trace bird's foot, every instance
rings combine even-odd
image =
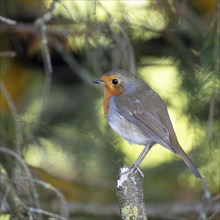
[[[129,167],[125,166],[122,168],[120,170],[118,174],[117,187],[120,188],[118,187],[122,186],[123,182],[127,181],[130,176],[135,172],[137,171],[143,179],[144,175],[142,171],[141,171],[139,167],[134,164],[132,167]]]
[[[130,174],[135,172],[136,170],[140,175],[140,176],[144,178],[144,174],[143,173],[139,167],[139,165],[138,167],[135,163],[130,169]]]

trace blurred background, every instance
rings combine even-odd
[[[119,168],[124,165],[132,165],[142,150],[144,146],[130,145],[112,131],[105,118],[102,107],[103,97],[101,88],[91,83],[92,79],[98,79],[104,72],[114,69],[125,69],[137,74],[159,94],[167,104],[173,125],[180,143],[208,183],[215,203],[219,199],[220,183],[219,118],[220,114],[219,49],[220,30],[219,23],[219,2],[215,0],[196,0],[186,1],[164,0],[109,1],[25,0],[0,1],[0,77],[1,81],[0,106],[0,127],[1,131],[0,142],[1,200],[1,219],[32,219],[73,219],[120,219],[116,191],[116,181]],[[183,162],[175,155],[158,145],[154,146],[140,167],[146,177],[143,183],[146,204],[149,209],[148,218],[153,219],[197,219],[199,214],[195,207],[185,211],[181,208],[185,204],[201,201],[203,194],[201,186]],[[211,219],[220,219],[218,212],[210,209],[208,213]],[[156,212],[161,203],[167,205],[166,213]],[[172,212],[173,204],[180,204],[180,210]]]

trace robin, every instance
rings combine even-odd
[[[129,143],[134,144],[144,145],[145,147],[131,168],[129,172],[134,172],[137,168],[138,170],[141,163],[154,144],[158,143],[172,152],[179,155],[181,159],[185,162],[196,178],[202,179],[202,177],[180,145],[178,141],[174,130],[165,104],[158,94],[149,87],[146,83],[130,72],[123,70],[117,70],[113,71],[106,72],[99,80],[94,80],[93,83],[104,85],[104,113],[112,129],[119,135],[128,141]]]

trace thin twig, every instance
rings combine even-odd
[[[124,40],[125,46],[126,47],[122,50],[127,57],[126,56],[126,60],[128,60],[127,64],[128,66],[129,71],[133,72],[134,73],[136,69],[135,60],[135,53],[133,47],[131,43],[128,35],[125,29],[121,23],[118,23],[120,29]],[[99,4],[105,12],[111,21],[113,22],[114,20],[112,16],[104,6],[99,2]],[[121,45],[121,43],[118,44]],[[116,40],[117,42],[117,39]]]
[[[209,108],[209,112],[207,126],[207,139],[210,140],[212,139],[213,123],[214,109],[215,101],[213,93],[213,91],[210,98]],[[214,90],[214,85],[215,83],[213,79],[213,83],[212,90]]]
[[[14,51],[0,51],[0,57],[5,57],[14,58],[16,56],[16,52]]]
[[[50,184],[41,180],[36,179],[22,178],[23,179],[27,179],[25,180],[31,181],[38,184],[43,186],[43,187],[52,191],[56,194],[59,199],[61,204],[60,209],[61,216],[64,216],[64,218],[68,218],[69,216],[67,204],[63,195],[59,190]]]
[[[90,85],[91,85],[92,77],[90,73],[85,69],[79,65],[79,64],[72,55],[65,50],[60,42],[54,39],[53,44],[51,46],[61,55],[63,59],[69,66],[72,71],[85,82]]]
[[[21,146],[23,141],[22,138],[22,132],[21,126],[18,115],[16,107],[7,89],[2,80],[0,80],[0,91],[2,92],[3,96],[5,99],[12,114],[13,119],[14,121],[15,133],[16,151],[19,155],[22,155],[22,148]]]
[[[1,146],[0,147],[0,152],[6,153],[7,154],[15,158],[19,163],[23,169],[28,179],[33,179],[32,175],[29,169],[26,164],[25,164],[23,160],[19,155],[5,147]],[[34,201],[35,206],[39,209],[40,209],[39,197],[36,189],[34,184],[32,183],[34,182],[30,182],[31,189],[33,193]],[[33,197],[29,196],[30,197],[30,201],[33,199],[31,198]],[[40,215],[39,218],[40,219],[41,219]]]
[[[44,187],[48,190],[51,190],[55,192],[60,201],[60,204],[57,206],[61,208],[60,209],[61,215],[57,215],[47,211],[37,208],[29,207],[29,203],[28,206],[21,202],[20,205],[27,210],[29,216],[29,220],[34,219],[32,214],[35,213],[42,214],[40,215],[45,215],[49,216],[54,217],[57,219],[66,220],[69,218],[67,206],[66,202],[63,196],[60,191],[51,185],[47,183],[40,180],[21,176],[22,180],[26,180],[26,181],[35,183],[40,185]],[[4,207],[3,209],[3,205],[7,203],[5,202],[6,198],[8,193],[9,193],[11,185],[7,183],[5,179],[4,180],[4,175],[5,177],[7,176],[3,174],[1,177],[1,184],[5,185],[6,189],[2,200],[1,209],[1,213],[7,213],[7,207]],[[16,200],[14,196],[13,198],[15,200]],[[60,205],[61,203],[61,207]]]
[[[1,214],[4,208],[4,204],[6,204],[6,200],[8,195],[10,191],[11,186],[9,184],[6,189],[4,194],[2,196],[1,201],[0,212]],[[2,179],[2,176],[1,177]]]
[[[74,20],[74,19],[71,13],[69,8],[61,1],[59,3],[67,12],[69,16],[70,20]]]
[[[219,204],[219,209],[207,218],[207,220],[211,220],[215,218],[214,217],[218,215],[220,212],[220,202]],[[214,201],[220,200],[220,193],[212,197],[211,202],[216,202]]]
[[[94,7],[94,15],[96,15],[96,4],[97,6],[96,0],[93,1]]]
[[[215,59],[214,66],[213,78],[212,85],[212,89],[210,97],[209,109],[209,113],[207,125],[207,136],[208,140],[212,140],[213,124],[214,111],[215,101],[215,91],[217,90],[216,85],[217,84],[215,80],[215,78],[218,78],[214,75],[219,74],[220,70],[219,59],[220,61],[220,51],[219,53],[220,43],[219,39],[220,35],[220,25],[219,21],[220,17],[220,3],[219,1],[215,4],[217,4],[218,11],[216,16],[218,17],[214,19],[216,19],[215,22],[217,23],[215,23],[217,27],[216,26],[215,40],[213,49],[212,53],[214,54],[212,55]],[[217,57],[216,55],[217,52]]]
[[[44,108],[47,102],[47,98],[50,90],[52,79],[52,72],[53,72],[50,54],[48,46],[47,31],[47,27],[46,23],[50,21],[52,19],[54,10],[55,10],[56,6],[56,4],[58,0],[53,0],[51,3],[50,7],[45,14],[44,14],[40,17],[36,19],[35,23],[36,27],[39,27],[41,35],[41,50],[44,64],[45,72],[45,79],[43,89],[43,105],[42,109]]]
[[[45,14],[35,20],[35,26],[39,29],[41,38],[41,51],[43,59],[45,73],[45,77],[43,86],[42,91],[42,106],[40,111],[38,120],[34,125],[35,128],[39,126],[38,125],[42,116],[42,114],[45,108],[50,90],[52,82],[52,74],[53,70],[51,60],[51,58],[48,45],[47,30],[47,25],[46,23],[50,21],[52,19],[53,15],[53,13],[56,7],[56,2],[57,4],[58,0],[53,0],[49,8]]]
[[[214,196],[211,198],[211,202],[216,202],[214,201],[220,200],[220,193],[218,193],[218,194]]]
[[[128,61],[129,67],[129,71],[133,73],[135,73],[136,69],[135,60],[135,54],[134,49],[131,43],[128,35],[125,29],[122,25],[123,24],[119,24],[121,31],[125,41],[127,47],[128,57],[129,63]]]
[[[215,219],[213,218],[216,217],[217,215],[220,216],[218,215],[220,212],[220,208],[218,211],[214,213],[206,219],[209,220]]]
[[[63,24],[56,24],[56,26],[49,26],[47,29],[47,34],[49,34],[58,37],[77,36],[84,36],[85,34],[85,30],[82,30],[77,27],[76,28],[69,28],[70,21],[68,19],[67,21],[65,20]],[[32,36],[36,36],[37,33],[39,33],[39,27],[37,28],[31,23],[18,23],[18,24],[14,26],[10,26],[6,25],[5,24],[1,25],[1,33],[10,34],[17,34],[17,32],[22,33],[28,34]],[[72,26],[77,26],[80,24],[78,23],[76,24],[72,24]],[[105,25],[104,21],[103,24],[100,25],[104,26]],[[89,27],[91,32],[92,27]]]
[[[1,199],[0,199],[2,203],[1,206],[1,213],[7,212],[7,209],[9,209],[8,211],[12,217],[13,216],[22,217],[22,212],[23,214],[25,210],[25,206],[24,204],[18,196],[15,188],[12,183],[11,179],[8,178],[8,175],[4,174],[1,173],[0,176],[1,185],[0,191],[1,195]]]
[[[15,25],[18,23],[16,21],[5,17],[0,15],[0,21],[1,21],[7,24],[11,25]]]
[[[34,213],[38,213],[39,214],[48,216],[56,219],[63,220],[67,220],[67,218],[61,216],[47,211],[41,209],[37,209],[30,207],[28,207],[29,211]]]
[[[43,105],[42,109],[44,108],[47,102],[47,100],[51,86],[52,80],[52,74],[53,70],[52,68],[51,59],[49,51],[47,38],[46,33],[46,25],[43,25],[41,29],[41,47],[42,55],[44,63],[45,73],[45,79],[43,88],[42,93],[43,101]]]

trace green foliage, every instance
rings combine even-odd
[[[93,181],[103,184],[115,181],[118,170],[127,160],[119,137],[111,130],[104,117],[102,109],[102,92],[92,85],[91,79],[99,78],[105,71],[121,68],[135,72],[146,67],[164,66],[169,65],[175,69],[177,75],[170,84],[178,93],[160,94],[167,99],[168,106],[174,109],[178,115],[188,118],[189,133],[194,128],[190,157],[200,169],[209,182],[212,192],[216,194],[219,190],[219,118],[220,114],[219,49],[219,17],[216,11],[209,19],[199,14],[184,1],[162,1],[138,1],[137,5],[124,1],[111,2],[97,1],[95,6],[93,1],[57,1],[50,21],[45,23],[46,33],[45,39],[39,37],[42,33],[39,28],[35,27],[35,21],[42,13],[43,6],[49,7],[47,1],[44,6],[43,0],[39,8],[26,4],[23,10],[27,12],[23,14],[16,10],[5,10],[16,7],[9,1],[4,1],[1,14],[19,21],[24,19],[27,23],[11,26],[4,24],[1,35],[1,51],[12,50],[16,52],[17,58],[7,58],[10,66],[15,66],[12,72],[17,72],[16,62],[29,72],[31,79],[27,79],[31,88],[23,88],[23,96],[13,101],[18,111],[18,120],[21,124],[22,142],[22,150],[24,154],[24,160],[32,165],[39,166],[59,176],[70,179],[82,180],[88,184]],[[152,160],[152,166],[143,168],[146,178],[145,184],[147,193],[147,198],[154,201],[201,198],[201,194],[197,187],[198,183],[192,180],[190,174],[181,162],[171,159],[166,162],[158,163]],[[1,136],[1,144],[16,153],[16,132],[11,111],[1,108],[0,122]],[[53,73],[51,77],[52,86],[48,87],[50,95],[42,94],[44,81],[48,77],[45,70],[48,64],[48,59],[52,60]],[[8,155],[1,160],[2,169],[9,173],[11,168]],[[41,48],[47,43],[50,58],[46,59]],[[115,201],[113,189],[111,194],[103,195],[103,203],[111,196],[111,201]],[[1,68],[1,80],[11,80],[5,77],[6,73]],[[7,89],[12,93],[11,89],[17,87],[9,83]],[[161,68],[161,74],[165,73],[168,79],[170,75]],[[170,61],[166,63],[157,63],[161,61]],[[174,100],[179,100],[177,105]],[[98,187],[93,191],[98,192]],[[96,14],[93,13],[96,6]],[[180,105],[183,109],[177,109]]]

